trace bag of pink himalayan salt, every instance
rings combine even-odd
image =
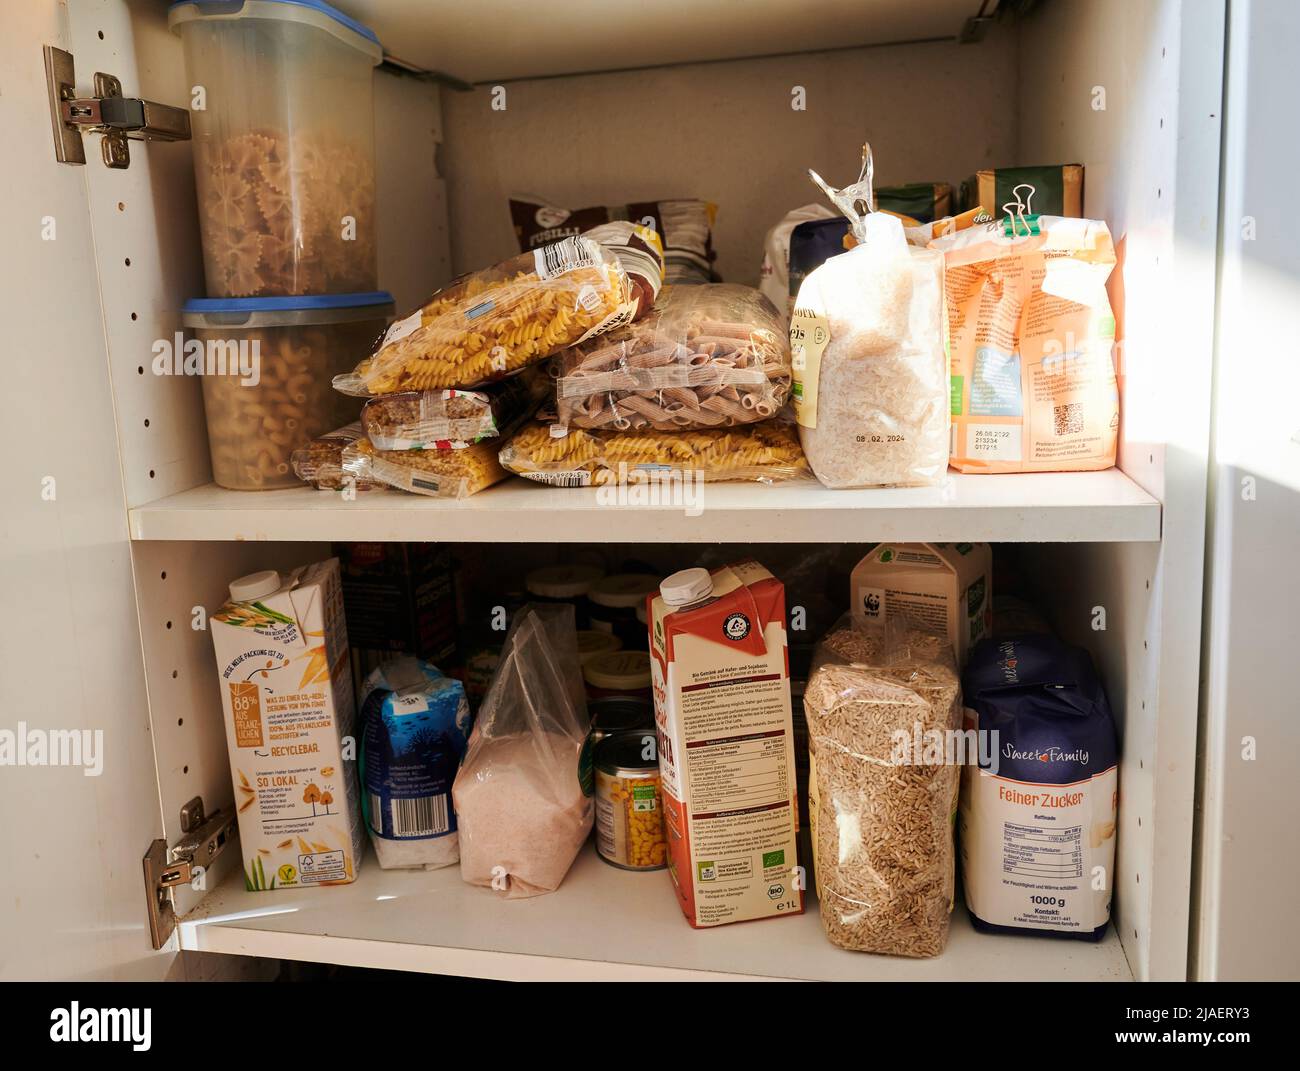
[[[470,884],[488,886],[511,898],[531,897],[557,889],[592,829],[593,805],[579,781],[578,760],[589,726],[579,664],[573,607],[528,604],[516,614],[453,786],[453,797],[459,829],[461,877]]]

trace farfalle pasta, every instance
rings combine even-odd
[[[680,430],[741,425],[771,418],[786,401],[792,380],[788,336],[777,309],[758,290],[730,283],[668,287],[648,317],[568,350],[560,356],[561,368],[557,384],[557,415],[560,423],[585,428]]]
[[[615,254],[590,238],[576,237],[560,241],[467,276],[441,290],[415,312],[391,325],[372,353],[350,374],[335,378],[335,388],[351,395],[382,395],[396,392],[476,387],[518,371],[588,337],[631,321],[638,310],[637,293]]]
[[[500,463],[506,470],[535,481],[560,486],[583,486],[635,481],[640,479],[698,475],[705,480],[776,482],[809,473],[794,427],[779,420],[733,428],[667,432],[652,430],[622,432],[530,424],[521,429],[500,452]]]
[[[292,134],[265,128],[221,140],[195,140],[196,175],[208,294],[215,297],[271,296],[372,291],[376,287],[375,182],[372,160],[358,147],[327,131],[312,129]]]

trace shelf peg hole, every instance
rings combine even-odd
[[[144,427],[148,428],[149,426],[150,428],[150,422],[149,418],[145,418],[144,421]]]
[[[124,264],[127,268],[131,266],[131,259],[128,257],[124,259]]]

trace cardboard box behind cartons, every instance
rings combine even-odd
[[[670,870],[681,908],[692,926],[701,927],[802,912],[803,901],[796,856],[795,765],[783,585],[758,563],[748,561],[713,571],[690,569],[670,576],[648,600],[653,685]]]
[[[232,581],[231,598],[210,620],[218,670],[239,827],[246,889],[252,891],[320,884],[343,884],[355,879],[363,844],[353,738],[354,703],[338,561],[334,559],[293,570],[285,578],[271,570]]]
[[[346,611],[347,630],[359,700],[364,699],[359,686],[378,665],[401,653],[423,659],[447,672],[456,656],[457,616],[454,564],[449,549],[433,544],[352,542],[334,544],[333,551],[339,560]]]
[[[986,543],[883,543],[876,546],[854,569],[850,579],[852,619],[856,627],[883,627],[887,616],[905,615],[932,631],[949,635],[959,666],[965,664],[970,647],[991,630],[991,550]]]

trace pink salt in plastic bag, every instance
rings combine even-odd
[[[507,898],[531,897],[557,889],[592,829],[593,805],[579,783],[578,760],[589,726],[579,667],[573,607],[528,604],[515,616],[452,790],[460,834],[460,863],[463,880],[503,892]]]

